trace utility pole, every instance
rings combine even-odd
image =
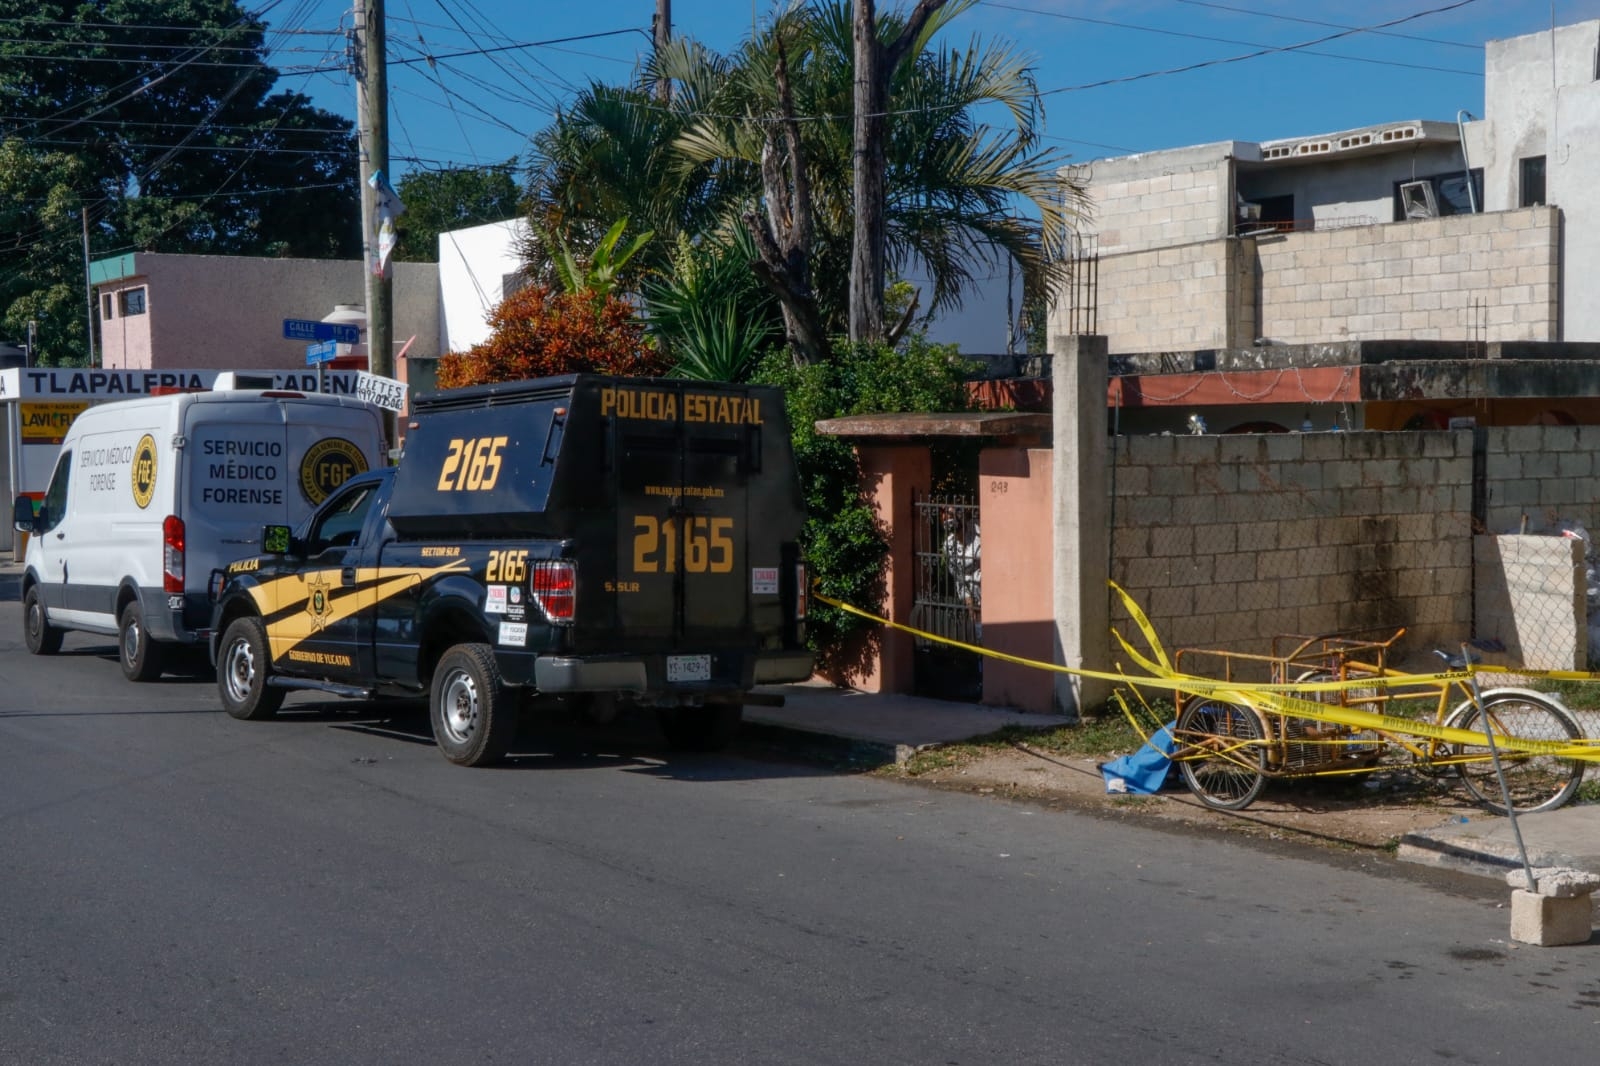
[[[671,0],[656,0],[656,13],[653,20],[653,45],[654,53],[658,60],[671,38]],[[657,99],[663,103],[669,102],[671,95],[671,84],[669,79],[663,77],[658,79],[655,87]]]
[[[86,337],[88,361],[87,365],[92,368],[96,365],[94,336],[95,320],[95,302],[92,281],[90,253],[90,244],[87,207],[81,208],[83,253],[84,257],[87,312],[87,333]]]
[[[360,136],[360,179],[362,236],[366,302],[369,369],[375,375],[394,378],[392,281],[380,268],[376,244],[377,192],[369,182],[374,172],[388,175],[389,155],[385,21],[385,0],[355,0],[354,19],[358,39],[355,54],[358,89],[358,121]],[[385,411],[386,437],[391,448],[396,445],[394,412]]]

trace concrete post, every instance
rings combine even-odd
[[[1057,336],[1052,347],[1054,567],[1054,610],[1058,665],[1103,670],[1110,669],[1109,569],[1110,521],[1107,418],[1108,340],[1102,335]],[[1103,704],[1111,694],[1110,682],[1058,673],[1054,689],[1055,712],[1074,717]]]

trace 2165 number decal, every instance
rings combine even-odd
[[[502,468],[501,452],[509,439],[505,436],[467,439],[457,438],[450,440],[437,485],[439,491],[463,490],[472,491],[488,491],[494,488]]]
[[[636,573],[675,572],[679,555],[678,544],[682,542],[683,569],[687,573],[731,573],[734,566],[733,518],[729,517],[690,516],[659,518],[649,515],[635,515],[634,519],[633,568]]]

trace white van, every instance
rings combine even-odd
[[[295,525],[346,478],[380,464],[384,452],[382,410],[351,398],[292,392],[230,389],[130,399],[91,407],[78,416],[65,435],[48,489],[37,509],[27,496],[15,500],[14,527],[28,534],[22,586],[26,646],[34,655],[58,652],[65,631],[76,630],[118,636],[123,673],[132,681],[159,678],[166,650],[173,645],[206,645],[210,623],[208,580],[213,570],[255,553],[262,525]]]

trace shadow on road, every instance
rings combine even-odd
[[[618,769],[679,781],[743,780],[837,775],[840,767],[815,764],[802,756],[787,758],[767,745],[741,743],[738,739],[727,750],[713,754],[673,751],[660,736],[649,712],[623,712],[614,721],[601,726],[574,714],[533,714],[525,717],[508,758],[496,768],[552,771]],[[331,703],[302,704],[285,708],[278,716],[278,721],[325,722],[338,729],[406,744],[435,746],[425,700],[369,704]]]

